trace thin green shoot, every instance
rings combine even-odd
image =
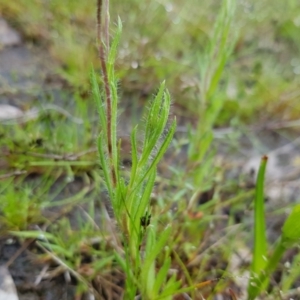
[[[251,268],[252,276],[249,284],[248,291],[249,295],[251,295],[258,285],[257,280],[261,272],[265,267],[267,263],[267,244],[266,235],[265,212],[265,207],[264,203],[265,199],[264,190],[264,183],[265,173],[268,157],[263,155],[261,162],[258,173],[256,183],[256,189],[254,203],[254,244],[252,264]]]

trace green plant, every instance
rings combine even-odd
[[[205,156],[208,152],[213,138],[213,127],[224,104],[224,97],[220,92],[220,80],[231,55],[236,42],[236,36],[235,31],[232,30],[232,22],[234,17],[236,4],[234,0],[227,0],[222,2],[222,6],[216,20],[211,38],[209,41],[204,53],[199,53],[198,63],[200,74],[198,113],[199,122],[198,121],[196,130],[190,140],[189,152],[188,154],[190,162],[200,164]]]
[[[169,115],[170,103],[170,94],[164,89],[166,84],[162,83],[156,96],[148,108],[143,135],[142,147],[139,147],[137,139],[137,125],[131,132],[131,153],[132,164],[129,179],[120,170],[120,143],[117,139],[117,121],[118,105],[117,82],[115,77],[114,66],[117,50],[122,28],[120,19],[115,37],[110,47],[109,46],[107,29],[102,30],[101,15],[101,1],[98,1],[98,41],[103,83],[105,94],[101,94],[98,83],[98,78],[93,70],[91,74],[92,89],[98,108],[101,130],[97,143],[101,167],[103,172],[105,182],[113,209],[115,218],[122,234],[125,251],[125,259],[122,264],[127,275],[126,288],[126,297],[130,299],[134,298],[139,287],[143,299],[153,299],[158,296],[166,277],[167,264],[163,265],[157,280],[155,280],[155,260],[165,245],[169,236],[170,229],[166,229],[157,241],[156,235],[150,224],[151,219],[150,196],[155,182],[157,165],[161,159],[172,139],[176,126],[176,120],[171,123],[169,131],[166,128]],[[147,237],[145,257],[141,256],[141,248],[147,227],[151,228]],[[172,278],[172,282],[168,281],[167,285],[169,292],[171,286],[174,293],[178,285]],[[123,259],[118,256],[119,263]]]
[[[254,300],[262,292],[266,291],[270,280],[270,277],[277,267],[285,251],[300,241],[300,227],[299,223],[300,213],[300,204],[296,205],[284,224],[282,230],[282,235],[278,240],[272,252],[271,256],[268,255],[267,248],[266,231],[264,211],[264,180],[266,167],[268,158],[265,155],[262,159],[257,178],[255,200],[254,209],[255,207],[254,216],[254,240],[253,257],[251,269],[252,276],[251,277],[248,288],[248,293],[249,299]]]
[[[214,127],[217,123],[220,112],[224,106],[226,97],[222,90],[226,87],[227,82],[223,75],[236,43],[236,31],[233,27],[233,22],[236,4],[235,0],[227,0],[222,2],[220,10],[217,16],[212,34],[203,52],[198,52],[198,67],[200,75],[196,104],[198,121],[195,129],[190,129],[188,141],[188,163],[185,172],[190,175],[187,180],[191,181],[194,187],[193,194],[189,202],[189,208],[193,207],[200,193],[211,189],[216,178],[217,168],[215,161],[215,151],[212,145],[214,137]],[[220,83],[223,78],[223,84]]]
[[[17,231],[27,230],[30,225],[33,224],[45,221],[44,217],[40,214],[41,210],[48,201],[48,199],[42,195],[52,182],[47,179],[42,180],[42,188],[36,187],[29,183],[25,184],[21,181],[19,181],[16,187],[11,178],[6,180],[1,182],[0,189],[0,208],[1,214],[0,218],[1,230],[4,235],[11,230],[19,230]]]

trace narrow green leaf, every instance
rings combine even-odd
[[[109,192],[110,199],[113,199],[113,194],[111,178],[109,172],[110,168],[108,160],[106,158],[103,145],[103,141],[104,141],[103,137],[103,133],[100,133],[97,142],[98,151],[101,165],[104,175],[106,185],[108,189],[108,194]]]
[[[36,231],[10,231],[10,235],[11,234],[18,237],[23,238],[35,238],[51,240],[55,240],[55,237],[51,234],[46,232]]]
[[[300,213],[300,203],[294,207],[292,212],[285,222],[282,231],[282,236],[277,243],[274,251],[268,261],[266,266],[260,270],[262,271],[254,278],[250,283],[248,290],[250,300],[254,300],[259,295],[261,291],[265,290],[268,286],[271,274],[275,271],[285,251],[290,247],[291,247],[300,240],[300,227],[299,223]]]
[[[66,248],[59,245],[54,244],[52,243],[39,241],[40,244],[49,249],[55,254],[60,257],[64,257],[65,259],[69,259],[74,258],[74,253],[73,249],[66,249]]]
[[[257,176],[255,197],[254,206],[254,242],[253,257],[251,269],[253,277],[253,279],[249,281],[248,291],[251,295],[251,290],[256,289],[257,285],[257,278],[261,272],[266,267],[267,261],[267,248],[266,231],[264,201],[264,181],[265,173],[267,162],[267,156],[263,156],[261,160],[259,171]]]
[[[102,271],[104,267],[112,263],[114,258],[116,257],[114,255],[110,255],[112,256],[105,257],[95,261],[95,262],[92,263],[92,265],[96,272]]]
[[[144,145],[143,151],[146,150],[149,143],[153,138],[153,133],[155,133],[158,129],[157,130],[158,125],[157,122],[159,119],[159,111],[161,107],[161,104],[163,100],[164,91],[165,87],[165,82],[162,82],[162,83],[156,96],[152,102],[150,108],[148,112],[148,117],[147,117],[145,130]],[[153,146],[150,147],[153,148]]]
[[[113,199],[112,200],[113,207],[115,214],[115,215],[118,220],[120,216],[122,211],[125,212],[130,215],[128,212],[128,207],[129,205],[125,199],[127,192],[127,186],[125,182],[125,179],[121,177],[119,177],[118,180],[118,184],[116,188],[116,197]]]
[[[134,215],[134,219],[138,222],[143,215],[145,215],[148,205],[149,207],[151,192],[152,192],[155,181],[156,175],[156,168],[154,168],[149,174],[145,187],[145,188],[140,199],[140,201],[137,205],[137,208]]]
[[[158,162],[159,162],[166,151],[172,139],[176,129],[176,119],[173,120],[175,121],[173,121],[170,129],[167,134],[167,135],[164,139],[164,140],[150,166],[146,172],[143,176],[137,183],[135,186],[137,189],[144,180],[148,174],[153,168],[157,166]]]
[[[269,283],[272,272],[274,272],[278,265],[286,249],[286,248],[281,238],[280,238],[278,242],[272,255],[268,261],[266,267],[262,269],[260,273],[256,276],[250,280],[250,284],[248,288],[248,299],[251,300],[255,300],[261,292],[266,290]]]
[[[131,148],[132,156],[131,154],[132,162],[131,171],[130,182],[129,187],[132,187],[134,182],[135,182],[137,167],[138,163],[138,159],[137,142],[136,136],[137,134],[137,126],[135,126],[131,134]]]
[[[153,298],[153,287],[155,280],[155,259],[152,260],[152,261],[147,264],[147,263],[144,264],[143,269],[144,277],[143,275],[144,281],[144,287],[146,287],[146,294],[147,294],[149,298]],[[155,229],[149,227],[148,234],[146,248],[146,260],[148,255],[152,252],[155,246],[156,242],[156,234]]]
[[[176,280],[176,278],[175,273],[168,281],[164,289],[158,298],[159,299],[163,299],[163,298],[168,296],[172,296],[178,293],[178,290],[181,284],[181,282]]]
[[[255,217],[254,224],[254,238],[255,236],[254,245],[254,254],[252,267],[252,271],[256,273],[263,269],[266,264],[267,245],[266,234],[265,214],[264,201],[264,183],[265,173],[267,161],[267,156],[262,157],[262,158],[257,178],[256,186],[255,203],[254,209],[255,209],[254,213]]]
[[[153,288],[153,293],[156,298],[159,294],[160,290],[165,282],[168,274],[168,271],[170,267],[171,261],[170,257],[167,257],[167,260],[166,258],[163,265],[160,269],[156,277]]]
[[[298,253],[293,259],[291,266],[289,269],[289,272],[284,272],[282,282],[282,289],[283,293],[285,293],[289,291],[300,276],[300,267],[299,269],[300,263],[300,253]]]
[[[145,259],[144,264],[145,269],[150,266],[166,244],[168,239],[170,235],[171,228],[169,225],[161,234],[159,238],[153,246],[150,251],[150,252],[147,251]],[[149,227],[149,231],[153,228]]]
[[[114,81],[114,66],[117,53],[118,46],[119,44],[122,31],[122,23],[120,18],[118,18],[118,25],[117,30],[114,36],[114,38],[111,45],[110,50],[108,57],[108,63],[107,61],[108,69],[108,73],[109,81]]]
[[[119,156],[117,144],[117,122],[118,102],[118,98],[116,84],[113,82],[110,83],[112,94],[112,100],[111,121],[111,132],[112,152],[112,161],[114,169],[118,181],[119,173]]]

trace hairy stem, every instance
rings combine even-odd
[[[109,41],[109,24],[110,20],[109,13],[109,0],[104,0],[104,14],[105,12],[104,25],[103,32],[105,44],[107,53],[108,53],[110,48]]]
[[[102,0],[97,0],[97,29],[98,49],[102,72],[103,81],[105,90],[106,100],[106,110],[107,114],[106,118],[107,122],[107,147],[110,163],[111,174],[112,182],[113,186],[116,186],[116,174],[113,163],[112,146],[112,100],[111,91],[109,83],[107,68],[106,63],[106,59],[107,53],[105,53],[103,37],[102,36],[102,20],[101,16],[102,12]],[[104,38],[106,38],[107,48],[108,49],[109,40],[108,31],[107,27]],[[108,7],[110,1],[106,0],[105,5],[106,3],[106,11],[107,9],[106,17],[108,14]],[[106,22],[108,23],[108,19]]]

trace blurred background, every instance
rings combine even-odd
[[[188,116],[191,120],[196,117],[194,108],[199,101],[199,83],[200,77],[199,60],[212,35],[214,24],[222,1],[198,1],[194,0],[182,1],[147,0],[143,1],[127,0],[129,1],[111,1],[111,27],[112,35],[118,15],[123,23],[123,31],[117,64],[117,69],[120,80],[120,89],[123,99],[130,99],[131,103],[139,103],[153,94],[162,80],[166,80],[178,115]],[[270,121],[294,120],[298,118],[300,106],[299,91],[300,60],[299,55],[300,5],[298,1],[263,0],[261,1],[237,1],[236,11],[230,31],[232,36],[237,35],[235,46],[219,84],[223,88],[220,94],[224,102],[216,126],[227,126],[231,123],[264,123]],[[51,0],[24,0],[12,1],[0,0],[1,15],[21,34],[23,43],[43,50],[51,59],[47,80],[58,81],[63,80],[66,85],[82,95],[89,91],[89,73],[92,63],[97,68],[99,64],[96,50],[95,1]]]

